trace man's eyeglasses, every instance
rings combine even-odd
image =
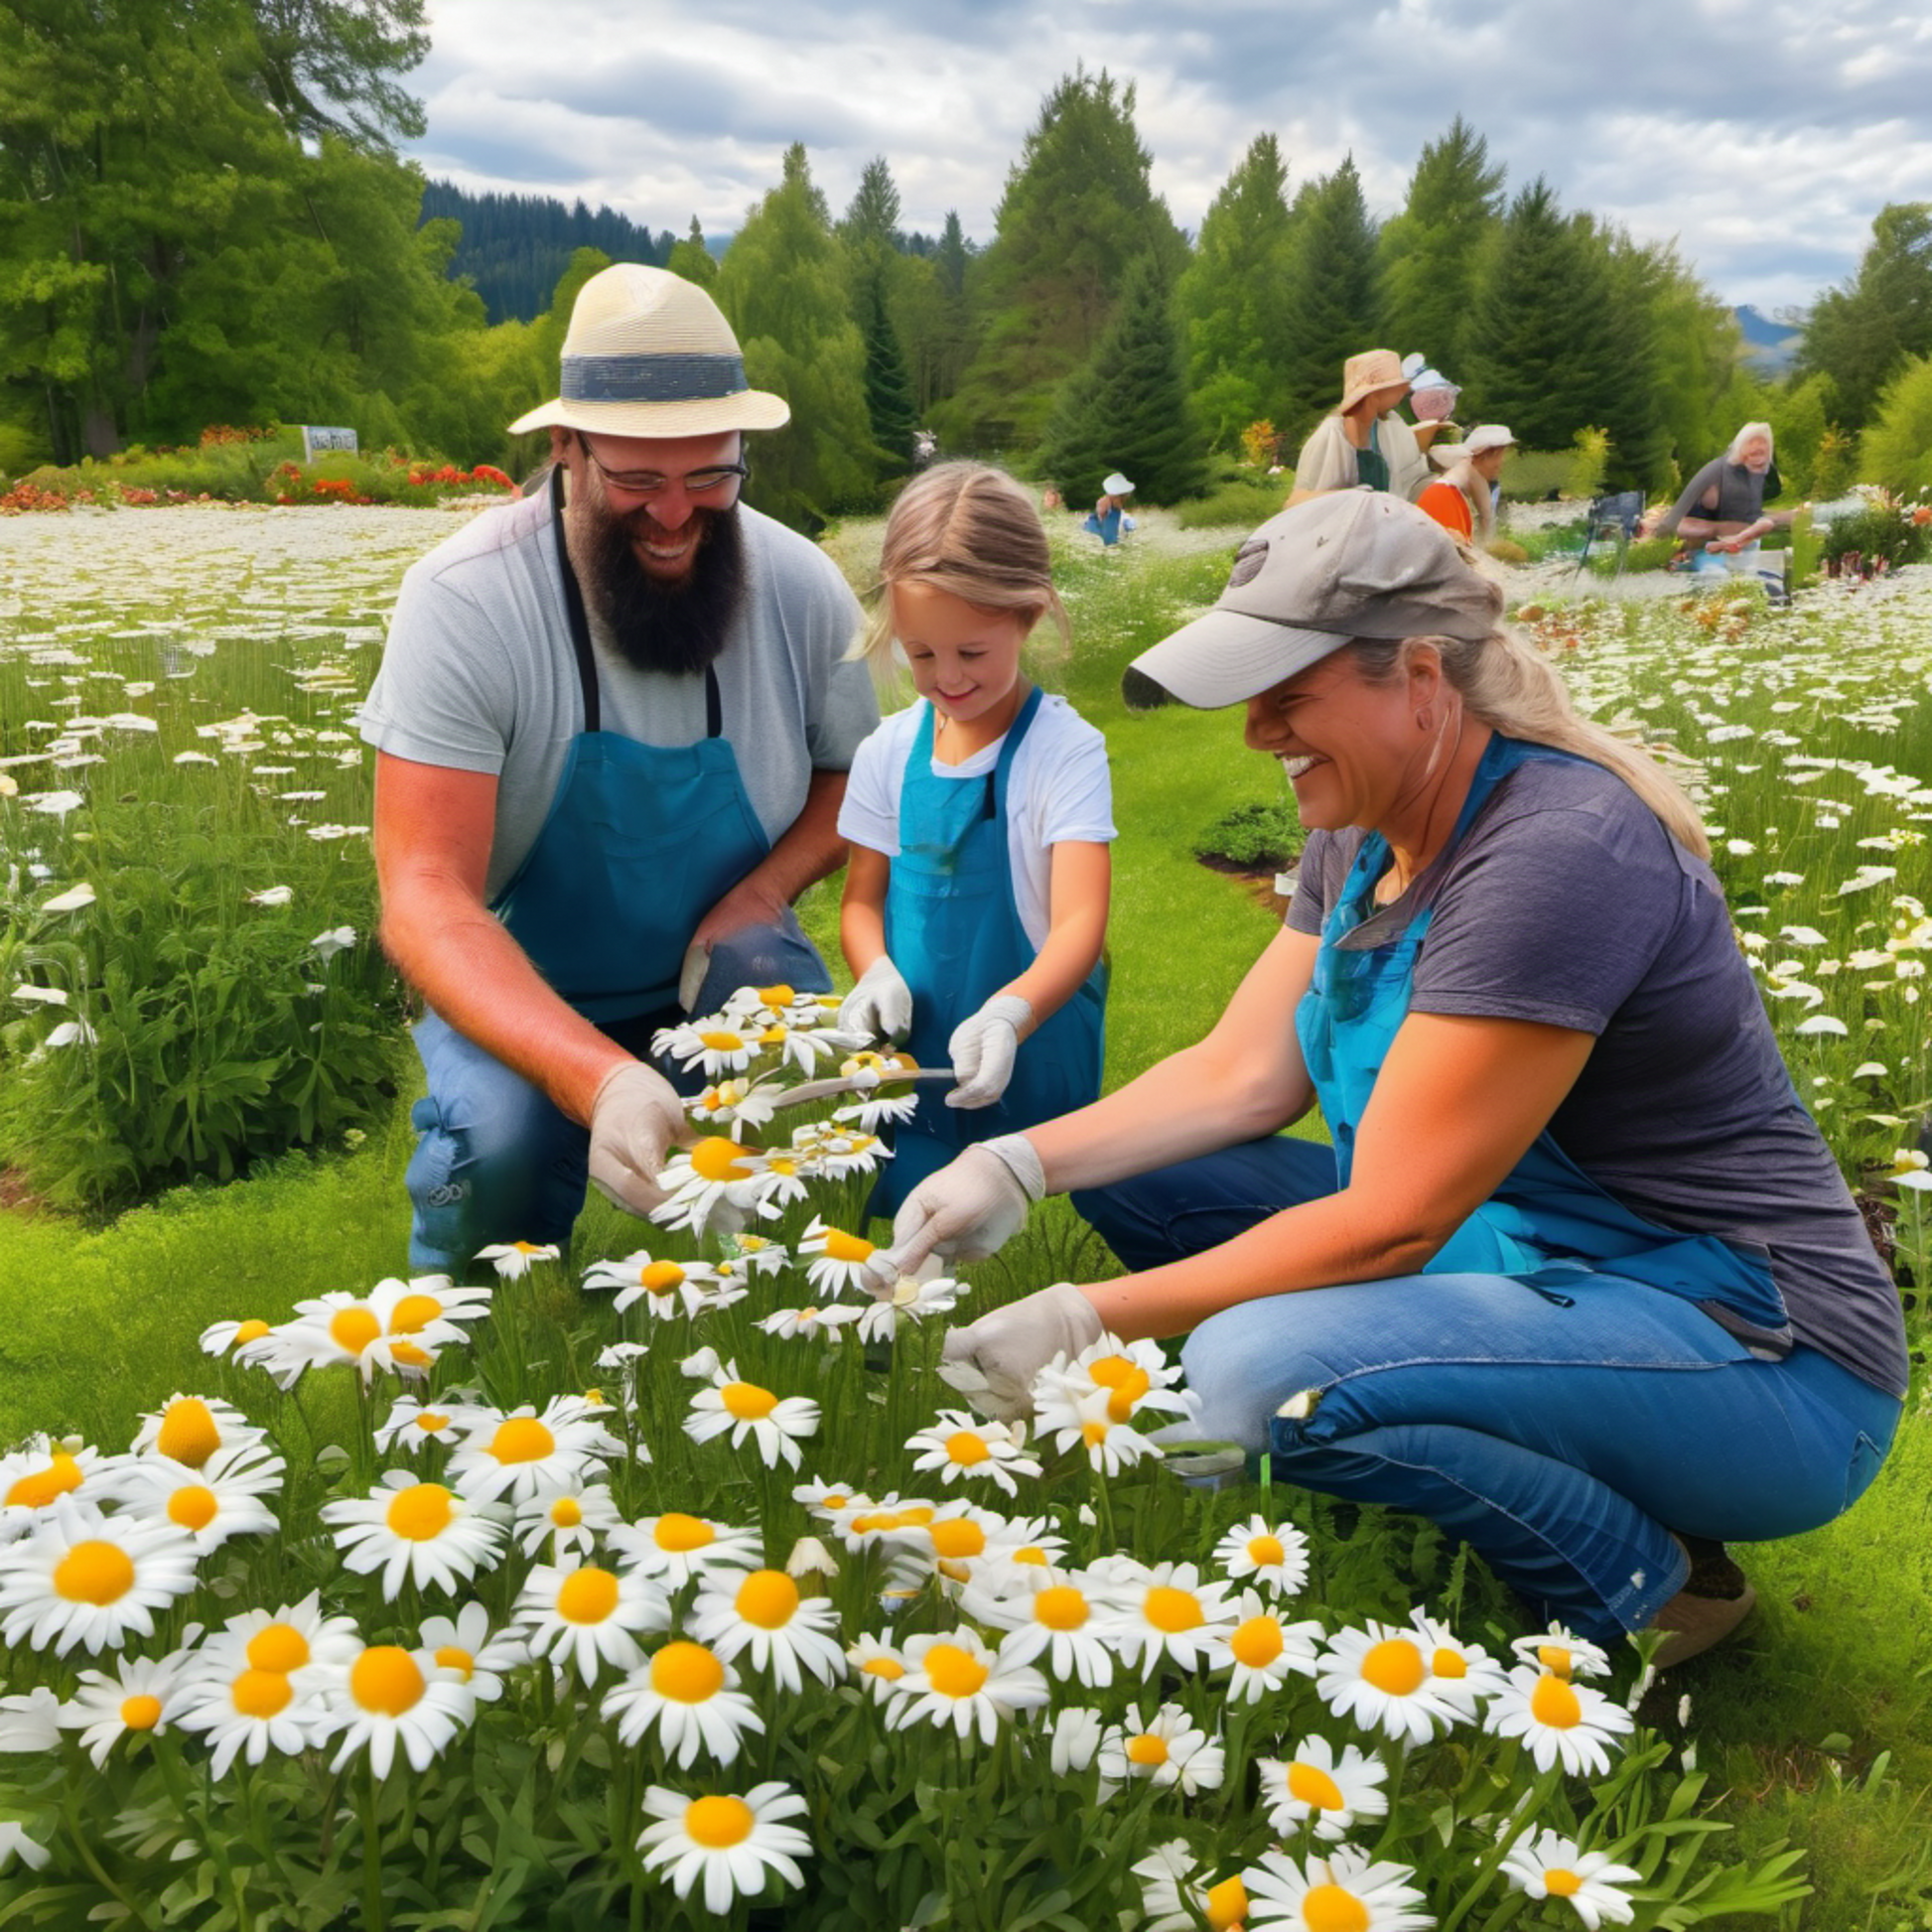
[[[606,483],[628,494],[648,499],[659,494],[675,480],[689,494],[702,495],[740,486],[750,478],[750,466],[744,462],[712,466],[689,473],[680,479],[671,479],[657,473],[613,470],[602,462],[584,439],[580,437],[579,443],[587,458]]]

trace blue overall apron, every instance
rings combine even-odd
[[[1791,1334],[1781,1298],[1760,1251],[1711,1235],[1686,1235],[1645,1221],[1611,1196],[1570,1160],[1546,1129],[1483,1205],[1459,1227],[1423,1273],[1497,1273],[1517,1277],[1560,1304],[1597,1268],[1680,1296],[1710,1311],[1724,1310],[1729,1329],[1774,1350],[1789,1349]],[[1324,921],[1311,987],[1299,1006],[1296,1032],[1333,1142],[1340,1186],[1349,1183],[1355,1135],[1391,1041],[1409,1010],[1415,963],[1434,911],[1420,911],[1397,941],[1385,946],[1346,950],[1338,942],[1374,910],[1372,889],[1390,861],[1386,840],[1371,832]],[[1483,754],[1445,854],[1453,851],[1498,780],[1522,763],[1570,755],[1496,735]]]
[[[900,852],[892,862],[884,919],[887,948],[913,996],[913,1022],[906,1045],[921,1065],[945,1066],[952,1031],[1031,965],[1037,953],[1021,919],[1014,891],[1008,831],[1008,792],[1013,761],[1042,702],[1035,687],[1009,729],[994,770],[982,779],[943,778],[932,771],[934,713],[928,704],[903,775],[898,826]],[[892,1215],[916,1183],[975,1142],[1022,1130],[1090,1103],[1100,1095],[1107,969],[1102,961],[1058,1011],[1045,1019],[1020,1046],[1012,1079],[1000,1100],[981,1109],[947,1109],[936,1084],[923,1092],[917,1115],[897,1130],[894,1158],[882,1172],[868,1210],[875,1215]]]
[[[722,734],[721,700],[714,671],[706,667],[707,736],[693,744],[659,748],[602,731],[596,668],[583,599],[565,547],[560,469],[553,473],[554,532],[583,702],[584,730],[572,740],[547,817],[533,846],[491,907],[559,995],[586,1019],[605,1026],[675,1005],[681,963],[698,921],[765,857],[769,846],[745,787],[733,748]]]

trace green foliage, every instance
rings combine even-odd
[[[1918,355],[1906,362],[1884,391],[1862,440],[1861,472],[1864,480],[1900,493],[1922,490],[1932,485],[1932,355]]]
[[[1385,333],[1402,353],[1416,348],[1452,380],[1463,381],[1477,295],[1501,219],[1504,170],[1490,165],[1486,140],[1457,114],[1445,134],[1424,147],[1411,180],[1404,207],[1381,231],[1378,244],[1386,309]]]
[[[1345,358],[1381,343],[1382,313],[1375,235],[1351,155],[1330,175],[1304,187],[1294,203],[1295,233],[1281,327],[1288,363],[1287,391],[1281,418],[1291,445],[1298,442],[1339,398]]]
[[[870,503],[886,459],[873,440],[867,406],[866,344],[850,312],[842,251],[833,236],[822,197],[812,182],[804,148],[795,144],[786,152],[783,179],[750,214],[727,254],[713,292],[738,334],[752,384],[784,395],[792,407],[787,427],[759,438],[748,496],[757,507],[810,533],[841,511]]]
[[[1610,444],[1605,431],[1587,426],[1578,430],[1568,450],[1521,449],[1512,455],[1503,470],[1499,484],[1505,501],[1542,501],[1554,493],[1563,498],[1587,499],[1602,493]]]
[[[1908,357],[1932,354],[1932,203],[1887,204],[1873,219],[1872,237],[1855,278],[1845,287],[1825,293],[1813,306],[1800,349],[1799,368],[1831,376],[1846,429],[1863,429],[1878,408],[1882,393]]]
[[[1830,429],[1836,403],[1830,378],[1816,372],[1770,391],[1761,420],[1769,422],[1773,431],[1776,465],[1788,498],[1794,499],[1826,494],[1816,487],[1821,452]]]
[[[1868,565],[1882,559],[1889,568],[1924,560],[1932,546],[1932,506],[1908,506],[1881,494],[1859,510],[1834,516],[1823,528],[1819,545],[1824,560],[1836,562],[1854,554]]]
[[[847,254],[846,277],[851,294],[853,317],[864,339],[866,404],[873,442],[886,456],[885,474],[903,475],[910,467],[917,416],[891,298],[899,261],[899,196],[884,157],[870,163],[838,232]]]
[[[1285,477],[1244,477],[1234,481],[1222,481],[1205,494],[1181,504],[1176,514],[1180,527],[1187,530],[1235,527],[1247,532],[1282,509],[1288,492],[1289,479]]]
[[[1221,861],[1246,870],[1281,871],[1299,855],[1307,833],[1291,800],[1271,803],[1249,802],[1223,814],[1198,835],[1194,850],[1196,858]]]
[[[1205,446],[1189,405],[1169,280],[1159,258],[1149,253],[1130,268],[1116,317],[1085,370],[1065,384],[1040,447],[1039,462],[1073,505],[1097,499],[1105,474],[1118,467],[1131,478],[1142,500],[1156,504],[1172,503],[1198,490],[1204,480]]]
[[[720,265],[707,244],[698,217],[693,214],[687,235],[672,246],[664,265],[672,272],[701,287],[709,288],[717,281]]]

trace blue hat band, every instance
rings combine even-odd
[[[748,386],[742,354],[667,352],[597,355],[567,355],[562,358],[560,396],[562,401],[584,403],[675,402],[724,399],[745,392]]]

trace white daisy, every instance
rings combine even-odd
[[[339,1773],[365,1747],[375,1777],[386,1778],[399,1745],[413,1769],[423,1772],[475,1717],[476,1693],[459,1671],[442,1669],[429,1649],[412,1651],[396,1645],[366,1646],[340,1674],[331,1673],[324,1694],[340,1741],[330,1769]]]
[[[757,1327],[775,1338],[787,1340],[801,1337],[833,1344],[839,1340],[841,1326],[861,1320],[863,1311],[851,1305],[833,1303],[822,1306],[778,1310],[755,1323]]]
[[[739,1691],[739,1675],[709,1647],[685,1639],[662,1645],[604,1698],[602,1714],[617,1723],[621,1742],[634,1746],[655,1726],[660,1749],[681,1768],[688,1768],[703,1751],[722,1765],[736,1760],[744,1731],[763,1732],[765,1727],[750,1698]]]
[[[1194,1932],[1204,1918],[1211,1932],[1238,1932],[1249,1912],[1246,1892],[1239,1873],[1211,1885],[1203,1882],[1192,1854],[1183,1840],[1174,1840],[1158,1847],[1130,1868],[1142,1879],[1143,1932]]]
[[[1129,1706],[1124,1724],[1107,1731],[1097,1755],[1102,1780],[1120,1787],[1140,1778],[1161,1787],[1176,1787],[1184,1797],[1219,1788],[1225,1777],[1225,1754],[1190,1718],[1182,1706],[1165,1703],[1144,1724],[1137,1707]]]
[[[749,1275],[775,1275],[783,1271],[790,1259],[789,1250],[781,1243],[756,1233],[744,1232],[725,1243],[727,1258],[740,1263]]]
[[[454,1485],[473,1500],[520,1500],[536,1493],[546,1483],[562,1486],[581,1481],[594,1458],[616,1458],[624,1454],[623,1446],[595,1420],[603,1407],[580,1396],[553,1396],[539,1415],[529,1404],[504,1417],[480,1411],[467,1420],[462,1442],[449,1460],[448,1473]]]
[[[0,1545],[10,1542],[49,1512],[58,1498],[68,1495],[94,1496],[100,1472],[107,1466],[91,1447],[62,1444],[42,1434],[30,1438],[20,1449],[0,1455]]]
[[[252,1609],[228,1618],[222,1629],[207,1634],[194,1658],[194,1671],[228,1678],[246,1669],[287,1676],[345,1664],[361,1646],[352,1618],[323,1614],[318,1591],[312,1591],[300,1601],[274,1610]]]
[[[108,1516],[78,1497],[64,1494],[58,1497],[34,1527],[8,1547],[4,1569],[0,1569],[0,1641],[65,1655],[78,1644],[92,1654],[122,1647],[129,1635],[153,1636],[155,1613],[196,1587],[195,1553],[192,1539],[175,1525]]]
[[[668,1197],[651,1211],[651,1220],[668,1229],[686,1228],[696,1235],[715,1230],[736,1234],[755,1214],[776,1219],[780,1208],[764,1201],[765,1181],[759,1158],[763,1152],[716,1135],[699,1140],[690,1150],[675,1154],[660,1168],[658,1182]]]
[[[806,1274],[813,1291],[833,1297],[848,1291],[864,1291],[867,1265],[877,1248],[870,1240],[844,1232],[815,1216],[797,1246],[798,1255],[812,1258]]]
[[[419,1631],[419,1647],[430,1653],[439,1669],[454,1673],[469,1686],[479,1702],[495,1702],[504,1691],[502,1673],[529,1662],[528,1646],[509,1628],[491,1632],[487,1611],[482,1603],[473,1601],[462,1606],[455,1618],[440,1615],[424,1618]]]
[[[684,1071],[698,1065],[707,1079],[747,1070],[759,1049],[755,1030],[731,1024],[724,1015],[713,1015],[656,1031],[650,1043],[653,1056],[673,1056]]]
[[[1108,1419],[1117,1424],[1125,1424],[1144,1412],[1161,1411],[1180,1418],[1192,1414],[1197,1405],[1189,1392],[1177,1386],[1183,1373],[1177,1363],[1170,1363],[1159,1343],[1147,1339],[1125,1342],[1111,1335],[1105,1335],[1066,1362],[1052,1364],[1052,1371],[1063,1379],[1068,1396],[1075,1403],[1100,1388],[1109,1392]]]
[[[805,1833],[783,1821],[806,1812],[806,1799],[780,1782],[759,1783],[743,1795],[713,1794],[693,1798],[653,1784],[645,1792],[644,1810],[657,1821],[642,1832],[637,1841],[646,1871],[665,1870],[679,1899],[687,1898],[702,1877],[704,1910],[713,1915],[725,1914],[737,1896],[753,1897],[764,1889],[767,1870],[798,1886],[804,1878],[795,1859],[811,1854],[811,1844]]]
[[[1231,1701],[1257,1703],[1281,1689],[1292,1671],[1311,1678],[1317,1670],[1317,1649],[1324,1632],[1318,1619],[1288,1622],[1276,1605],[1251,1588],[1244,1590],[1234,1607],[1235,1621],[1218,1634],[1212,1653],[1213,1667],[1231,1670],[1227,1693]]]
[[[446,1396],[426,1403],[411,1395],[401,1395],[393,1402],[385,1422],[372,1432],[376,1449],[385,1453],[397,1449],[412,1453],[433,1444],[446,1448],[453,1446],[465,1429],[476,1425],[486,1413],[468,1404],[451,1400]]]
[[[242,1353],[250,1344],[268,1337],[272,1332],[270,1323],[256,1316],[244,1319],[226,1319],[214,1322],[203,1330],[199,1338],[199,1345],[205,1353],[218,1357],[233,1352],[238,1362],[244,1360]]]
[[[876,1136],[843,1123],[819,1122],[795,1128],[792,1137],[792,1149],[806,1161],[809,1173],[832,1179],[873,1172],[882,1160],[891,1158],[892,1151]]]
[[[625,1526],[608,1486],[601,1484],[544,1484],[516,1505],[513,1533],[524,1555],[533,1558],[547,1551],[551,1562],[561,1564],[566,1556],[589,1557],[598,1538]]]
[[[963,1626],[951,1632],[909,1637],[902,1652],[906,1669],[886,1709],[888,1726],[900,1729],[924,1719],[940,1728],[950,1725],[962,1739],[976,1730],[982,1743],[993,1744],[1001,1724],[1013,1720],[1021,1711],[1044,1707],[1050,1700],[1049,1684],[1039,1671],[1014,1661],[1003,1643],[998,1652],[989,1649],[975,1630]]]
[[[936,1422],[907,1439],[905,1448],[914,1453],[914,1472],[937,1470],[943,1483],[970,1478],[992,1481],[1010,1497],[1018,1494],[1016,1474],[1036,1477],[1042,1472],[1038,1459],[1024,1452],[1025,1424],[982,1423],[965,1411],[940,1410]]]
[[[895,1494],[846,1511],[832,1524],[848,1552],[856,1554],[873,1546],[903,1544],[911,1532],[921,1532],[937,1517],[937,1506],[915,1499],[898,1497]]]
[[[733,1139],[741,1140],[748,1129],[759,1129],[768,1124],[784,1091],[780,1084],[761,1082],[747,1076],[736,1076],[706,1087],[700,1095],[685,1101],[686,1111],[694,1121],[713,1131],[725,1128]]]
[[[1412,1611],[1411,1621],[1428,1660],[1433,1688],[1458,1704],[1464,1717],[1473,1719],[1480,1703],[1497,1695],[1506,1685],[1504,1670],[1481,1646],[1459,1640],[1447,1625],[1431,1617],[1419,1607]]]
[[[1513,1640],[1511,1651],[1521,1661],[1567,1679],[1608,1676],[1611,1670],[1610,1658],[1600,1646],[1577,1636],[1561,1623],[1553,1621],[1546,1632]]]
[[[907,1522],[894,1539],[899,1546],[892,1581],[919,1587],[934,1573],[950,1587],[967,1585],[984,1574],[1007,1572],[1012,1566],[1012,1555],[1035,1529],[1035,1523],[1012,1523],[995,1512],[958,1498],[944,1505],[923,1524]]]
[[[1533,1899],[1560,1898],[1568,1902],[1592,1932],[1604,1922],[1629,1923],[1635,1916],[1635,1904],[1621,1887],[1643,1881],[1639,1869],[1612,1862],[1606,1853],[1583,1853],[1575,1842],[1547,1829],[1518,1842],[1503,1856],[1502,1868],[1511,1885]]]
[[[694,1394],[684,1428],[694,1442],[704,1443],[730,1431],[732,1448],[741,1448],[748,1436],[753,1438],[764,1466],[773,1468],[781,1456],[796,1470],[802,1457],[797,1443],[818,1433],[820,1405],[804,1397],[785,1397],[740,1378],[734,1362],[725,1362],[714,1373],[710,1385]]]
[[[259,1667],[243,1660],[222,1671],[199,1668],[188,1673],[164,1709],[164,1722],[203,1734],[211,1755],[209,1770],[212,1779],[222,1779],[238,1754],[251,1765],[260,1765],[270,1748],[292,1756],[321,1743],[333,1728],[333,1719],[322,1697],[322,1672],[306,1670],[296,1674]]]
[[[1082,1447],[1092,1467],[1110,1477],[1146,1457],[1160,1455],[1159,1448],[1129,1423],[1116,1422],[1111,1417],[1112,1395],[1104,1386],[1076,1399],[1067,1394],[1065,1380],[1048,1368],[1036,1378],[1034,1389],[1039,1435],[1053,1434],[1056,1451]]]
[[[335,1530],[334,1539],[347,1570],[364,1576],[380,1571],[384,1601],[393,1601],[406,1580],[420,1588],[451,1592],[473,1582],[479,1571],[493,1569],[500,1562],[506,1540],[505,1512],[477,1502],[441,1483],[420,1481],[412,1470],[388,1470],[369,1495],[323,1504],[319,1518]]]
[[[286,1463],[264,1444],[239,1443],[210,1456],[200,1468],[193,1468],[158,1453],[128,1457],[102,1479],[131,1515],[170,1523],[189,1534],[199,1556],[239,1535],[271,1535],[281,1529],[277,1515],[261,1498],[280,1494]]]
[[[1309,1574],[1309,1544],[1306,1535],[1289,1522],[1270,1524],[1258,1512],[1228,1530],[1214,1548],[1214,1560],[1232,1581],[1259,1583],[1284,1595],[1297,1594],[1306,1585]]]
[[[920,1102],[916,1090],[907,1085],[881,1085],[864,1098],[834,1109],[832,1119],[840,1124],[851,1124],[867,1134],[876,1134],[882,1126],[903,1123],[916,1115]]]
[[[888,1702],[907,1672],[902,1653],[883,1636],[864,1635],[846,1647],[846,1656],[854,1674],[880,1704]]]
[[[837,1639],[838,1615],[832,1603],[821,1597],[803,1598],[796,1582],[782,1571],[765,1569],[743,1575],[726,1573],[705,1582],[686,1620],[689,1634],[729,1661],[748,1651],[754,1663],[794,1695],[802,1686],[800,1666],[830,1685],[845,1673],[845,1655]]]
[[[559,1261],[562,1252],[557,1244],[536,1244],[520,1241],[491,1244],[478,1249],[475,1260],[490,1262],[500,1280],[511,1280],[524,1278],[537,1261]]]
[[[1196,1565],[1166,1563],[1150,1566],[1119,1556],[1093,1566],[1093,1573],[1119,1603],[1118,1644],[1128,1666],[1140,1662],[1148,1679],[1165,1658],[1185,1672],[1210,1663],[1235,1624],[1236,1607],[1227,1600],[1227,1585],[1200,1582]]]
[[[146,1412],[131,1448],[134,1454],[159,1453],[191,1468],[200,1468],[218,1452],[244,1445],[259,1445],[267,1440],[264,1431],[248,1423],[240,1411],[220,1399],[177,1394],[155,1412]]]
[[[1522,1738],[1541,1771],[1560,1763],[1569,1774],[1605,1775],[1610,1761],[1605,1745],[1634,1726],[1630,1713],[1588,1686],[1570,1681],[1532,1665],[1520,1665],[1508,1672],[1508,1684],[1485,1713],[1484,1727],[1497,1735]]]
[[[1423,1892],[1406,1881],[1415,1875],[1411,1866],[1373,1861],[1369,1855],[1346,1846],[1335,1846],[1332,1851],[1311,1855],[1305,1863],[1280,1850],[1268,1852],[1242,1874],[1251,1909],[1246,1922],[1253,1932],[1272,1926],[1291,1928],[1293,1932],[1325,1932],[1345,1926],[1349,1932],[1425,1932],[1436,1923],[1429,1914],[1408,1909],[1426,1902]]]
[[[1319,1661],[1315,1687],[1330,1711],[1368,1729],[1379,1729],[1389,1736],[1423,1744],[1469,1714],[1465,1700],[1446,1681],[1432,1675],[1431,1654],[1415,1631],[1371,1621],[1362,1629],[1345,1628],[1333,1633]]]
[[[804,1506],[811,1515],[822,1522],[835,1523],[854,1510],[864,1510],[871,1507],[870,1498],[850,1484],[828,1483],[814,1477],[812,1481],[794,1486],[791,1492],[792,1499]]]
[[[166,1727],[163,1722],[165,1707],[180,1683],[189,1659],[184,1652],[157,1659],[122,1659],[114,1672],[81,1671],[73,1699],[60,1710],[61,1727],[80,1731],[79,1743],[99,1770],[115,1742],[124,1735],[140,1735]]]
[[[0,1696],[0,1754],[39,1755],[59,1748],[64,1706],[52,1688],[42,1685],[27,1693]]]
[[[757,1570],[764,1560],[757,1531],[736,1528],[680,1512],[669,1512],[612,1529],[607,1539],[610,1550],[621,1563],[673,1589],[714,1569],[741,1571]]]
[[[582,1282],[587,1291],[617,1290],[612,1309],[620,1314],[641,1300],[648,1314],[657,1320],[695,1313],[702,1305],[702,1290],[716,1278],[713,1270],[703,1262],[653,1258],[647,1250],[638,1250],[619,1261],[599,1261],[586,1271]]]
[[[1380,1759],[1348,1743],[1338,1757],[1330,1741],[1316,1734],[1304,1737],[1287,1759],[1258,1758],[1261,1801],[1273,1830],[1283,1836],[1311,1821],[1315,1838],[1330,1842],[1341,1839],[1358,1821],[1386,1816],[1389,1800],[1382,1788],[1389,1771]]]
[[[1103,1689],[1112,1684],[1121,1624],[1118,1602],[1088,1574],[1035,1572],[1032,1587],[1017,1566],[992,1585],[969,1587],[964,1605],[973,1618],[1009,1632],[1002,1650],[1015,1663],[1031,1663],[1043,1656],[1052,1675],[1063,1682],[1076,1680],[1090,1689]]]
[[[861,1339],[870,1343],[894,1341],[901,1321],[918,1322],[953,1310],[965,1291],[965,1284],[942,1276],[923,1281],[901,1276],[889,1293],[878,1296],[864,1307],[857,1329]]]
[[[1063,1706],[1054,1715],[1050,1733],[1049,1764],[1054,1776],[1063,1778],[1086,1769],[1094,1761],[1105,1733],[1101,1713],[1085,1707]]]
[[[516,1616],[533,1656],[550,1658],[560,1669],[570,1663],[585,1687],[594,1686],[605,1661],[623,1671],[633,1669],[644,1657],[636,1634],[660,1632],[670,1625],[669,1603],[660,1587],[636,1571],[618,1573],[591,1565],[566,1568],[538,1566],[532,1570],[516,1604]]]

